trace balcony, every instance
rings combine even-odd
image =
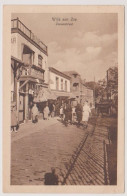
[[[47,55],[48,51],[47,53],[47,46],[38,38],[36,38],[38,37],[34,35],[30,29],[28,29],[18,18],[16,19],[11,20],[11,32],[13,33],[17,32],[21,34],[22,35],[38,48],[41,50]]]
[[[44,83],[44,72],[46,71],[34,65],[30,66],[31,65],[24,65],[26,66],[22,66],[20,70],[20,76],[23,77],[32,77],[33,78],[42,80]]]

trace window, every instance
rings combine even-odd
[[[73,83],[73,90],[75,91],[79,90],[79,83]]]
[[[63,79],[61,79],[61,90],[63,90]]]
[[[42,63],[43,59],[41,55],[38,55],[38,63],[39,67],[43,68],[42,67]]]
[[[65,81],[65,91],[67,91],[67,81]]]
[[[77,74],[73,74],[74,76],[75,79],[77,76]]]
[[[23,48],[22,61],[23,59],[24,64],[32,64],[33,62],[32,63],[32,58],[33,52],[28,46],[24,45]]]
[[[60,78],[56,77],[56,90],[59,90],[59,79]]]

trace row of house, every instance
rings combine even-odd
[[[58,100],[64,101],[66,99],[70,99],[74,101],[72,103],[80,102],[81,103],[87,99],[89,103],[93,104],[93,90],[86,88],[81,79],[81,77],[78,73],[74,71],[68,72],[61,72],[52,67],[48,67],[48,48],[41,40],[37,38],[35,34],[29,29],[17,18],[11,21],[11,102],[15,102],[16,104],[19,121],[20,122],[26,121],[31,119],[31,110],[34,102],[40,104],[40,109],[46,101],[51,100],[57,101]]]

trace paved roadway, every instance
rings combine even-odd
[[[106,126],[101,123],[102,121],[101,119],[97,119],[93,124],[89,124],[88,128],[84,131],[82,128],[78,128],[74,125],[70,125],[66,128],[59,120],[55,118],[48,121],[40,120],[38,124],[34,124],[30,123],[21,125],[19,132],[11,134],[12,141],[11,146],[11,185],[44,185],[44,174],[51,172],[51,167],[55,168],[59,178],[59,184],[74,185],[103,185],[109,183],[108,179],[107,160],[105,152],[105,142],[107,142],[108,132]]]

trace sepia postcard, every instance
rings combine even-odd
[[[68,6],[16,5],[4,5],[3,8],[3,191],[8,193],[124,193],[124,6]]]

